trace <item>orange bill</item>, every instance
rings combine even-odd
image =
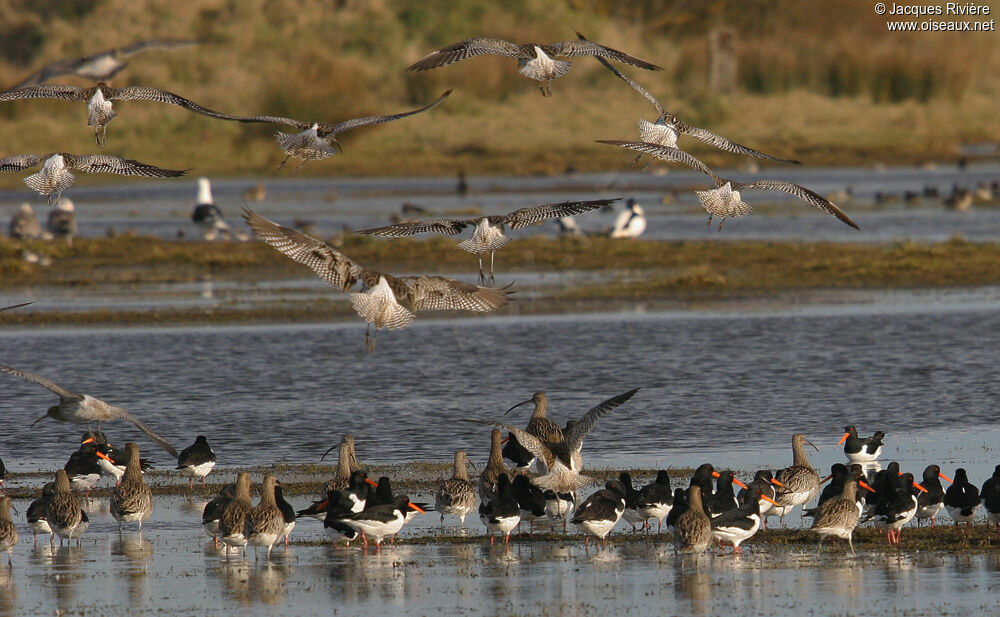
[[[369,485],[377,488],[378,484],[374,481],[373,481],[369,478],[365,478],[365,483],[369,484]]]
[[[760,498],[776,506],[782,506],[778,502],[771,498],[761,494]]]
[[[820,483],[821,485],[824,484],[829,481],[833,478],[833,474],[830,474],[821,480]]]
[[[407,504],[410,508],[420,513],[426,513],[426,512],[423,508],[411,502]]]
[[[771,482],[774,485],[782,488],[786,488],[784,484],[778,480],[776,479],[772,479]]]
[[[96,456],[99,458],[103,459],[114,464],[114,461],[109,457],[105,454],[101,452],[96,452]]]
[[[845,432],[839,441],[837,445],[839,445],[843,443],[848,438],[850,434],[849,432]]]
[[[712,471],[711,474],[713,478],[718,478],[722,475],[720,473],[716,471]]]
[[[743,488],[744,489],[748,489],[747,485],[738,479],[734,477],[733,479],[733,483]]]
[[[90,437],[81,442],[81,445],[90,443],[95,442],[95,438],[94,437]]]
[[[952,479],[939,472],[938,476],[953,484],[954,482]]]
[[[919,490],[925,493],[929,492],[928,491],[925,487],[920,484],[916,482],[913,482],[913,486]]]
[[[858,486],[867,490],[870,492],[877,492],[865,482],[861,480],[858,481]]]
[[[510,438],[509,434],[508,436],[502,439],[500,443],[502,444],[500,445],[504,445],[508,443],[510,439]]]

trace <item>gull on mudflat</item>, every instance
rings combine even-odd
[[[705,129],[692,126],[685,123],[668,111],[646,90],[632,79],[622,73],[599,55],[596,59],[618,77],[644,97],[656,110],[659,116],[655,122],[651,123],[643,119],[639,119],[640,141],[671,147],[677,147],[677,140],[681,134],[731,153],[747,155],[778,162],[801,165],[800,161],[775,157],[737,143]],[[642,155],[638,154],[633,162],[637,162]],[[582,40],[586,40],[581,34],[577,33]]]
[[[833,203],[811,190],[795,183],[779,180],[762,180],[746,183],[725,179],[718,176],[698,159],[678,148],[651,143],[614,140],[597,140],[597,142],[621,147],[642,153],[648,154],[665,161],[683,163],[709,176],[716,185],[715,189],[695,192],[702,206],[709,212],[709,225],[714,215],[721,218],[719,230],[727,218],[734,218],[746,215],[751,213],[751,206],[743,201],[740,191],[751,190],[778,191],[790,194],[820,209],[856,229],[861,229],[851,218]]]
[[[520,45],[499,39],[478,37],[450,45],[433,52],[411,65],[407,70],[420,71],[442,67],[471,57],[488,54],[517,59],[521,76],[540,81],[539,88],[544,97],[551,97],[550,82],[564,76],[572,66],[571,62],[555,58],[590,56],[610,59],[652,71],[660,71],[661,67],[639,59],[620,51],[585,40],[566,41],[548,44],[530,43]]]
[[[397,120],[429,110],[442,103],[452,93],[450,88],[433,102],[420,108],[392,115],[369,116],[356,118],[333,124],[323,122],[301,121],[284,117],[264,115],[258,116],[229,116],[225,118],[247,123],[268,123],[289,125],[301,130],[295,134],[281,132],[275,133],[276,140],[287,156],[277,166],[278,170],[292,157],[304,160],[294,171],[299,171],[305,163],[311,160],[320,160],[334,155],[338,146],[344,152],[335,135],[351,130]]]
[[[370,352],[374,345],[374,336],[369,334],[372,326],[376,329],[400,329],[412,323],[416,311],[459,310],[478,312],[491,312],[507,304],[512,290],[504,288],[481,287],[446,277],[425,275],[415,276],[395,276],[377,271],[365,269],[328,244],[294,229],[281,226],[245,208],[244,217],[259,239],[271,246],[291,259],[312,269],[315,274],[333,286],[349,294],[355,311],[368,323],[364,344]],[[359,284],[360,291],[351,291]]]
[[[91,173],[110,173],[120,175],[163,178],[183,176],[187,170],[175,170],[165,169],[130,159],[109,155],[79,155],[60,152],[42,155],[32,154],[16,155],[0,159],[0,172],[17,172],[43,164],[40,171],[26,177],[24,181],[27,186],[42,195],[47,196],[49,205],[55,205],[63,191],[74,183],[76,178],[71,169]]]
[[[467,219],[441,219],[411,222],[404,222],[382,227],[359,230],[355,233],[388,237],[401,237],[424,233],[437,233],[455,235],[470,226],[474,226],[473,236],[459,243],[458,247],[479,257],[479,282],[494,284],[494,253],[508,244],[512,240],[504,234],[505,229],[516,230],[541,221],[575,215],[610,205],[621,198],[589,201],[568,201],[518,209],[507,214]],[[490,254],[490,267],[488,280],[485,274],[482,263],[483,255]]]

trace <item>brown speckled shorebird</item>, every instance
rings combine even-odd
[[[547,408],[547,397],[544,392],[535,392],[531,398],[515,405],[506,411],[504,415],[509,414],[513,409],[528,403],[534,403],[534,409],[525,430],[544,442],[558,442],[563,441],[563,430],[546,416]]]
[[[370,352],[374,345],[374,337],[370,336],[370,327],[394,329],[405,327],[413,320],[415,311],[460,310],[478,312],[491,312],[507,304],[512,290],[476,286],[453,279],[437,276],[397,276],[365,269],[328,244],[291,228],[281,226],[245,208],[244,217],[259,239],[268,244],[291,259],[310,268],[321,278],[336,288],[349,293],[355,310],[368,324],[364,344]],[[361,291],[350,292],[360,282]]]
[[[8,565],[12,570],[12,555],[13,547],[19,542],[19,535],[10,515],[11,499],[5,495],[0,497],[0,552],[6,551],[8,554]]]
[[[820,479],[805,454],[804,445],[808,444],[818,451],[815,445],[808,441],[802,433],[795,433],[792,439],[793,462],[792,466],[780,470],[775,474],[776,486],[774,499],[782,507],[803,506],[819,494]],[[783,525],[784,513],[781,519]]]
[[[451,478],[441,482],[435,496],[435,509],[440,512],[442,527],[445,515],[457,515],[460,520],[460,525],[464,525],[464,517],[476,508],[477,502],[475,487],[469,479],[467,468],[468,462],[465,451],[457,450],[454,455],[453,474]]]
[[[133,86],[122,88],[113,88],[101,82],[92,87],[84,88],[68,85],[42,85],[21,88],[0,92],[0,102],[30,99],[46,98],[77,102],[86,102],[88,114],[88,126],[94,126],[96,143],[100,147],[104,147],[106,138],[106,127],[117,114],[113,109],[113,101],[149,101],[175,105],[196,113],[220,119],[235,120],[235,117],[211,110],[173,93],[150,87]]]
[[[816,548],[818,552],[826,536],[838,537],[847,540],[851,553],[854,554],[852,539],[852,534],[859,521],[860,513],[856,496],[859,486],[869,490],[873,490],[859,478],[859,474],[854,474],[845,481],[843,490],[841,495],[825,501],[819,508],[810,529],[820,535],[820,541]]]
[[[80,538],[89,524],[88,520],[71,489],[69,479],[65,470],[57,470],[55,477],[54,491],[46,511],[46,518],[54,535],[60,537],[60,545],[64,539],[76,539],[79,546]],[[53,536],[50,536],[50,544],[53,544]]]
[[[715,189],[703,191],[695,191],[701,204],[709,214],[709,225],[715,215],[721,218],[720,231],[726,219],[740,217],[751,213],[751,206],[743,201],[740,191],[755,190],[783,192],[794,196],[835,217],[851,227],[860,229],[858,225],[844,212],[830,201],[811,190],[795,183],[779,180],[761,180],[745,183],[719,177],[698,159],[680,149],[651,143],[614,140],[597,140],[597,142],[621,147],[642,153],[650,154],[659,159],[670,162],[679,162],[708,175],[716,185]]]
[[[140,41],[129,45],[79,57],[63,59],[49,64],[11,88],[16,89],[40,85],[50,80],[63,75],[73,75],[95,81],[106,81],[128,66],[128,62],[125,59],[142,52],[157,50],[170,50],[194,46],[200,43],[196,40],[171,40],[156,39]]]
[[[504,462],[502,452],[502,432],[498,429],[493,429],[491,433],[491,444],[489,458],[487,463],[479,477],[479,495],[482,501],[488,501],[497,497],[497,484],[501,475],[506,476],[510,481],[511,473]]]
[[[119,523],[119,532],[125,523],[137,522],[140,534],[143,522],[149,519],[153,509],[152,492],[144,481],[141,467],[139,446],[130,441],[126,446],[126,468],[121,480],[114,489],[110,502],[110,511],[112,515]]]
[[[423,233],[458,234],[467,227],[474,226],[473,236],[457,244],[462,249],[479,257],[479,283],[492,286],[495,282],[494,275],[494,253],[504,247],[512,240],[503,233],[506,229],[517,230],[544,220],[573,216],[596,209],[609,206],[621,198],[589,201],[570,201],[540,205],[516,210],[507,214],[467,219],[442,219],[399,223],[387,226],[359,230],[354,233],[387,237],[405,237]],[[487,253],[490,257],[490,268],[488,277],[484,274],[483,257]]]
[[[777,162],[801,165],[800,161],[775,157],[742,145],[702,128],[694,127],[685,123],[664,108],[652,95],[636,82],[622,73],[601,56],[595,58],[614,74],[644,97],[656,110],[659,115],[655,122],[651,123],[643,119],[639,120],[640,141],[670,147],[677,147],[678,137],[682,134],[730,153],[752,156]],[[643,154],[639,153],[633,163],[638,161]],[[587,40],[578,31],[577,35],[583,40]]]
[[[477,37],[447,46],[429,54],[407,68],[411,71],[422,71],[445,66],[472,57],[487,54],[513,58],[518,61],[519,73],[525,77],[539,81],[539,89],[544,97],[551,97],[550,82],[562,77],[571,69],[571,62],[554,59],[587,56],[603,57],[651,71],[660,71],[661,67],[639,59],[620,51],[585,40],[566,41],[549,44],[529,43],[521,45],[498,39]]]
[[[267,547],[266,559],[269,560],[273,544],[278,541],[284,529],[284,517],[276,502],[275,495],[276,477],[267,474],[263,480],[259,502],[251,511],[247,519],[247,541],[255,547],[255,560],[258,560],[258,547]]]
[[[263,115],[259,116],[228,116],[224,118],[247,123],[265,123],[280,124],[297,127],[301,132],[292,134],[281,132],[275,133],[276,141],[287,156],[277,165],[278,170],[293,156],[304,161],[293,171],[297,173],[308,161],[325,159],[336,154],[337,148],[342,149],[336,135],[355,129],[394,121],[432,109],[442,103],[451,93],[450,88],[431,104],[414,110],[392,115],[368,116],[348,120],[335,124],[323,122],[306,122],[283,117]]]
[[[342,437],[339,443],[326,451],[321,458],[321,462],[334,448],[338,448],[337,470],[333,478],[326,482],[321,499],[325,499],[330,490],[344,491],[349,488],[351,472],[362,470],[357,460],[353,435],[346,433]]]
[[[711,540],[711,521],[704,511],[700,486],[693,484],[689,487],[687,495],[689,507],[685,512],[680,515],[674,524],[674,533],[673,533],[675,548],[679,553],[687,553],[700,554],[707,549]]]
[[[546,442],[520,428],[494,421],[471,419],[469,421],[501,427],[514,435],[525,448],[544,463],[546,468],[546,474],[533,479],[533,483],[543,489],[548,489],[558,492],[573,492],[593,482],[592,478],[582,475],[582,458],[580,454],[584,439],[593,427],[597,419],[626,402],[637,392],[637,388],[606,400],[586,412],[578,422],[569,427],[564,433],[564,440],[557,442]]]
[[[251,502],[251,478],[249,472],[240,472],[237,477],[236,490],[234,496],[225,506],[220,515],[219,522],[219,537],[227,547],[233,546],[242,547],[244,556],[248,539],[246,534],[248,519],[253,508]],[[229,554],[228,547],[226,553],[227,559]]]
[[[166,169],[134,160],[110,155],[80,155],[61,152],[42,155],[32,154],[16,155],[0,159],[0,172],[17,172],[43,164],[41,170],[24,178],[24,182],[28,187],[42,195],[47,196],[49,205],[54,206],[64,190],[72,186],[76,179],[71,170],[76,170],[88,173],[108,173],[127,176],[135,176],[159,178],[176,177],[184,175],[187,170],[176,170]]]
[[[124,409],[110,404],[86,394],[79,394],[68,391],[45,377],[0,364],[0,371],[5,372],[42,386],[59,396],[59,404],[49,408],[46,414],[31,424],[32,425],[48,417],[61,422],[71,422],[88,424],[97,422],[99,428],[102,422],[123,419],[132,423],[144,432],[166,451],[175,457],[179,454],[170,443]]]

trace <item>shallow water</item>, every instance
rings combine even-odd
[[[753,192],[745,196],[755,208],[755,215],[727,222],[721,235],[706,226],[706,216],[691,189],[710,188],[698,172],[676,169],[662,175],[616,172],[580,174],[552,177],[470,177],[470,193],[462,198],[454,194],[455,178],[255,178],[213,180],[213,197],[230,222],[245,230],[238,213],[244,204],[243,192],[262,181],[269,192],[265,202],[249,204],[256,210],[285,224],[297,219],[313,222],[319,235],[388,224],[390,214],[399,214],[402,203],[415,204],[442,215],[474,206],[489,215],[532,205],[573,199],[636,198],[647,212],[648,226],[644,237],[653,239],[816,240],[843,242],[885,242],[902,239],[939,242],[959,233],[971,240],[1000,240],[1000,209],[975,207],[967,213],[948,212],[941,204],[954,183],[969,188],[1000,179],[1000,164],[982,162],[962,171],[949,164],[934,169],[895,167],[880,171],[864,168],[768,168],[754,175],[730,169],[720,172],[725,177],[743,181],[764,177],[798,182],[824,195],[852,187],[855,200],[839,203],[862,227],[858,232],[787,194]],[[110,230],[173,238],[180,234],[197,238],[197,227],[189,220],[196,196],[196,178],[90,187],[84,179],[65,193],[76,203],[81,236],[103,236]],[[7,221],[23,201],[31,202],[41,217],[47,216],[44,198],[25,189],[0,191],[0,220]],[[936,188],[943,197],[909,205],[899,202],[873,207],[875,192],[891,193],[900,197],[904,191],[922,192],[927,185]],[[599,232],[611,227],[618,210],[581,215],[576,221],[585,232]],[[518,231],[522,234],[556,234],[554,223]],[[662,205],[661,198],[676,191],[675,199]]]
[[[270,564],[234,554],[225,559],[200,529],[200,502],[177,497],[157,497],[154,520],[145,525],[141,538],[133,529],[119,535],[104,501],[90,504],[92,523],[80,548],[65,546],[53,551],[43,537],[34,548],[28,532],[16,550],[13,571],[0,565],[0,615],[85,614],[111,616],[131,614],[294,615],[561,615],[604,614],[641,615],[787,615],[820,614],[885,615],[993,614],[1000,577],[1000,555],[861,551],[853,558],[839,551],[823,554],[802,546],[747,545],[743,556],[704,556],[698,561],[676,558],[671,547],[661,542],[633,542],[586,550],[577,534],[560,541],[515,541],[507,548],[482,542],[470,544],[440,543],[386,546],[381,553],[310,543],[275,549]],[[300,521],[292,535],[297,541],[321,539],[320,524],[312,519]],[[438,518],[432,514],[418,517],[400,535],[426,535]],[[471,534],[483,533],[474,516],[467,523]]]

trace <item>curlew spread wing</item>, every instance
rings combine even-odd
[[[0,364],[0,371],[13,375],[42,386],[56,394],[62,399],[68,399],[77,398],[81,395],[68,391],[46,378],[35,374],[8,366]]]
[[[787,181],[771,180],[760,180],[750,183],[741,183],[733,182],[732,187],[738,190],[745,189],[780,191],[793,195],[834,216],[846,224],[856,229],[861,229],[850,217],[831,202],[814,192],[804,187]]]
[[[109,89],[108,98],[112,100],[131,101],[139,100],[156,102],[178,106],[193,112],[220,119],[239,120],[241,117],[221,113],[204,107],[190,100],[170,92],[150,87],[133,86],[123,88]]]
[[[551,49],[552,55],[566,57],[595,56],[618,61],[651,71],[661,71],[661,67],[634,57],[618,50],[603,46],[588,40],[579,40],[562,42],[543,47],[543,49]]]
[[[637,388],[611,398],[599,404],[584,414],[580,421],[568,428],[564,435],[564,440],[570,452],[578,452],[582,446],[583,440],[593,427],[597,419],[626,402],[640,389]]]
[[[577,215],[595,209],[607,206],[622,198],[585,201],[570,201],[548,204],[527,208],[522,208],[501,217],[490,217],[490,223],[502,223],[508,225],[511,230],[522,228],[539,221]]]
[[[293,260],[310,268],[322,279],[335,287],[345,291],[354,285],[362,273],[362,268],[344,255],[326,243],[293,229],[281,226],[257,214],[248,208],[244,208],[243,216],[258,238]]]
[[[495,426],[506,430],[515,437],[520,444],[534,456],[539,459],[546,462],[547,466],[551,466],[555,456],[546,444],[544,444],[541,440],[522,429],[511,425],[495,421],[474,419],[465,419],[465,421],[492,426]]]
[[[660,115],[664,117],[668,113],[652,95],[636,82],[619,71],[605,59],[599,56],[594,56],[598,61],[619,78],[642,95],[647,101],[651,103]],[[582,40],[588,40],[581,33],[577,32],[577,36]]]
[[[456,235],[472,223],[466,220],[452,219],[442,219],[425,221],[406,222],[380,227],[354,231],[358,234],[373,235],[385,237],[401,237],[410,236],[422,233],[437,233],[451,235]]]
[[[37,166],[44,157],[33,154],[22,154],[0,159],[0,172],[15,172]]]
[[[167,441],[139,420],[123,409],[115,407],[115,409],[120,413],[120,417],[132,423],[145,433],[162,448],[176,458],[179,454],[174,447]]]
[[[88,173],[109,173],[121,175],[165,178],[166,177],[178,177],[184,175],[187,170],[175,170],[165,169],[133,160],[110,155],[74,155],[64,154],[67,164],[78,170]]]
[[[9,90],[0,93],[0,102],[7,101],[38,98],[51,98],[70,101],[83,101],[88,99],[92,89],[85,89],[68,85],[43,85]]]
[[[386,277],[401,303],[408,304],[413,311],[462,310],[477,312],[491,312],[505,305],[510,301],[509,295],[515,292],[507,288],[481,287],[446,277],[422,275],[424,276]]]
[[[11,310],[29,305],[34,303],[34,301],[31,301],[23,303],[8,306],[0,308],[0,312],[4,311]]]
[[[332,126],[325,124],[321,124],[318,130],[323,136],[331,133],[336,134],[363,127],[378,124],[394,121],[432,109],[443,102],[453,91],[449,89],[433,102],[423,107],[410,111],[392,115],[372,116],[357,118],[341,122]]]
[[[682,163],[709,176],[718,183],[718,177],[702,162],[688,153],[677,148],[644,142],[634,142],[614,140],[595,140],[599,143],[614,145],[639,152],[648,154],[665,161]]]
[[[473,38],[447,46],[429,54],[408,67],[408,71],[418,71],[427,70],[444,66],[472,57],[487,54],[497,55],[505,57],[519,58],[521,54],[520,47],[513,43],[504,40],[489,38]]]
[[[673,124],[678,131],[702,142],[732,153],[752,156],[781,163],[801,165],[801,161],[795,160],[778,158],[739,144],[705,129],[690,126],[675,118]]]

